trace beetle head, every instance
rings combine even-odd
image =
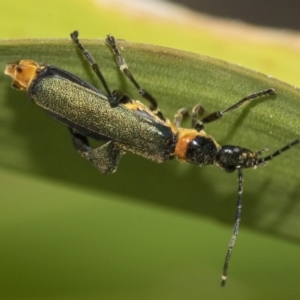
[[[267,163],[259,163],[259,157],[261,153],[268,149],[263,149],[262,151],[254,152],[248,149],[235,146],[231,145],[227,145],[220,148],[216,158],[216,164],[222,168],[227,172],[232,172],[239,168],[243,169],[244,168],[254,168],[265,165]]]

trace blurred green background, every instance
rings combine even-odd
[[[116,174],[104,176],[100,174],[78,156],[71,146],[70,138],[66,129],[48,118],[22,94],[10,89],[11,79],[0,75],[1,93],[0,136],[2,144],[0,151],[1,206],[0,215],[1,244],[0,251],[0,299],[200,299],[283,299],[294,299],[300,296],[298,281],[300,267],[299,250],[299,212],[298,165],[294,165],[291,179],[287,178],[284,184],[267,177],[265,169],[245,172],[244,210],[240,233],[230,266],[228,285],[225,289],[219,288],[221,270],[234,220],[236,189],[236,174],[229,175],[216,168],[198,168],[171,162],[159,165],[129,154],[124,157]],[[248,39],[232,33],[230,25],[227,32],[215,29],[221,24],[208,22],[207,26],[198,25],[196,16],[189,21],[184,9],[179,19],[168,18],[169,7],[156,8],[157,2],[153,2],[153,7],[166,13],[164,17],[150,16],[146,13],[137,13],[129,6],[124,10],[124,1],[113,7],[102,1],[29,1],[17,3],[3,1],[0,13],[2,26],[0,39],[68,38],[71,31],[79,29],[82,38],[103,38],[109,33],[121,39],[182,49],[213,56],[252,68],[299,86],[300,70],[299,50],[291,43],[282,44],[282,40],[254,38],[249,34]],[[280,173],[282,164],[292,165],[294,161],[286,156],[273,166],[274,178]],[[286,136],[281,136],[279,146],[293,138],[289,130]],[[47,55],[60,57],[61,53],[45,53],[45,62],[50,63]],[[274,210],[271,202],[264,202],[267,197],[274,200]],[[6,63],[0,55],[1,70]],[[75,63],[78,57],[70,58]],[[220,133],[223,138],[228,134]]]

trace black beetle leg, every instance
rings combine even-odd
[[[138,90],[141,96],[145,99],[150,103],[150,110],[152,111],[159,117],[163,120],[165,120],[164,116],[163,115],[159,110],[158,108],[158,104],[155,98],[147,91],[140,86],[130,71],[123,57],[120,53],[117,47],[115,42],[115,38],[112,36],[108,35],[106,39],[107,44],[110,46],[115,56],[120,69],[123,73],[132,83]]]
[[[270,89],[263,90],[249,95],[245,97],[233,105],[226,109],[222,111],[217,111],[210,114],[205,117],[201,120],[196,123],[195,128],[199,126],[203,128],[203,124],[208,123],[215,121],[219,119],[224,115],[238,108],[243,105],[248,103],[258,98],[265,96],[275,95],[275,90],[272,88],[268,88]]]
[[[82,53],[85,58],[89,63],[92,67],[93,70],[101,82],[109,98],[113,97],[112,96],[111,92],[102,73],[101,73],[100,69],[98,65],[92,56],[84,47],[80,42],[78,38],[79,34],[79,32],[78,31],[74,31],[74,32],[70,34],[71,38],[75,44]]]

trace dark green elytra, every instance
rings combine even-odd
[[[112,108],[106,97],[100,94],[67,80],[63,80],[58,77],[41,77],[29,90],[29,96],[34,102],[48,111],[52,112],[56,118],[81,132],[87,130],[92,137],[102,136],[107,137],[121,145],[123,149],[138,154],[147,158],[158,162],[162,162],[170,158],[170,154],[169,147],[173,142],[174,137],[169,127],[162,123],[154,123],[152,119],[128,109],[123,104]],[[168,151],[160,151],[163,149],[168,149]]]

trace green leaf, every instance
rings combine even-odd
[[[97,260],[98,268],[105,268],[106,276],[93,266],[87,280],[91,280],[91,274],[98,278],[89,287],[99,293],[98,279],[108,285],[107,292],[116,284],[122,292],[125,286],[134,289],[143,286],[143,280],[148,281],[147,288],[158,283],[163,288],[160,292],[170,294],[164,279],[179,283],[188,275],[192,281],[191,286],[197,286],[197,276],[201,282],[207,278],[217,287],[222,265],[235,216],[237,191],[236,173],[228,174],[217,168],[201,168],[181,164],[175,161],[159,165],[129,154],[123,158],[115,175],[103,176],[74,152],[67,129],[53,121],[29,101],[27,95],[10,88],[11,79],[1,73],[0,78],[1,123],[0,134],[2,144],[0,150],[1,173],[11,178],[17,175],[17,186],[4,185],[5,203],[10,210],[17,203],[31,205],[32,215],[37,214],[36,218],[25,220],[25,232],[31,228],[36,236],[41,235],[42,244],[32,249],[35,254],[46,251],[49,242],[56,250],[62,245],[61,241],[69,234],[73,237],[75,250],[70,257],[70,269],[63,272],[67,278],[77,270],[74,266],[81,256],[81,251],[90,251],[88,245],[102,251],[102,261]],[[269,146],[271,153],[299,136],[300,128],[299,89],[262,74],[216,59],[187,52],[155,46],[118,41],[130,69],[139,83],[156,97],[163,113],[171,119],[177,110],[182,107],[190,109],[197,103],[202,103],[207,112],[223,110],[249,94],[267,88],[275,88],[277,95],[260,99],[226,116],[222,120],[206,125],[206,132],[211,135],[221,144],[235,144],[256,151]],[[267,240],[256,246],[241,236],[247,236],[247,228],[288,241],[299,241],[299,183],[300,147],[296,147],[270,162],[266,167],[255,170],[244,170],[243,215],[238,243],[233,255],[228,279],[237,285],[255,280],[250,276],[261,264],[259,254],[248,263],[246,259],[265,244],[277,245],[277,241]],[[17,40],[13,41],[2,41],[0,45],[0,69],[4,70],[5,63],[28,58],[64,69],[102,88],[87,64],[69,40]],[[112,55],[103,40],[81,40],[99,64],[111,89],[123,89],[135,99],[140,99],[138,93],[119,71]],[[296,277],[279,278],[276,272],[261,277],[266,287],[284,282],[288,285],[296,284]],[[80,227],[80,222],[85,222],[81,213],[90,213],[95,226],[87,240]],[[297,250],[288,248],[288,255],[281,260],[294,265],[288,270],[293,274],[292,268],[299,269],[299,262],[292,264]],[[92,252],[90,257],[85,257],[81,267],[86,269],[98,255]],[[226,225],[226,229],[216,234],[215,224],[206,219]],[[85,293],[86,280],[78,275],[74,280],[82,280],[84,288],[77,287],[79,293]],[[45,193],[31,191],[37,185],[45,185]],[[202,244],[211,244],[211,253],[202,252]],[[14,222],[25,217],[21,211],[9,221]],[[41,222],[41,218],[45,220],[44,229],[33,227]],[[63,189],[67,186],[75,187],[79,194]],[[132,223],[122,226],[126,216],[132,219]],[[139,281],[140,268],[148,269]],[[138,298],[137,294],[128,292],[128,299]],[[47,268],[56,260],[50,254]],[[47,206],[51,206],[50,213],[46,212],[40,201]],[[40,293],[48,289],[41,280]],[[102,213],[98,220],[97,215],[102,208],[110,217]],[[273,248],[274,256],[281,255],[279,246],[277,251]],[[198,225],[202,222],[208,227],[202,230]],[[56,199],[68,199],[63,205]],[[31,200],[25,193],[27,184]],[[45,239],[48,229],[50,233],[50,240]],[[50,277],[57,272],[50,268]],[[155,232],[155,238],[146,239]],[[59,285],[54,284],[53,289],[60,289]],[[182,261],[171,268],[176,260]],[[118,230],[111,228],[119,223]],[[206,260],[212,261],[213,269]],[[194,292],[201,295],[197,287]],[[74,288],[70,280],[70,290]],[[85,210],[86,204],[91,210]],[[105,258],[109,263],[105,267]],[[124,276],[123,271],[131,275]],[[43,260],[42,254],[38,259]]]

